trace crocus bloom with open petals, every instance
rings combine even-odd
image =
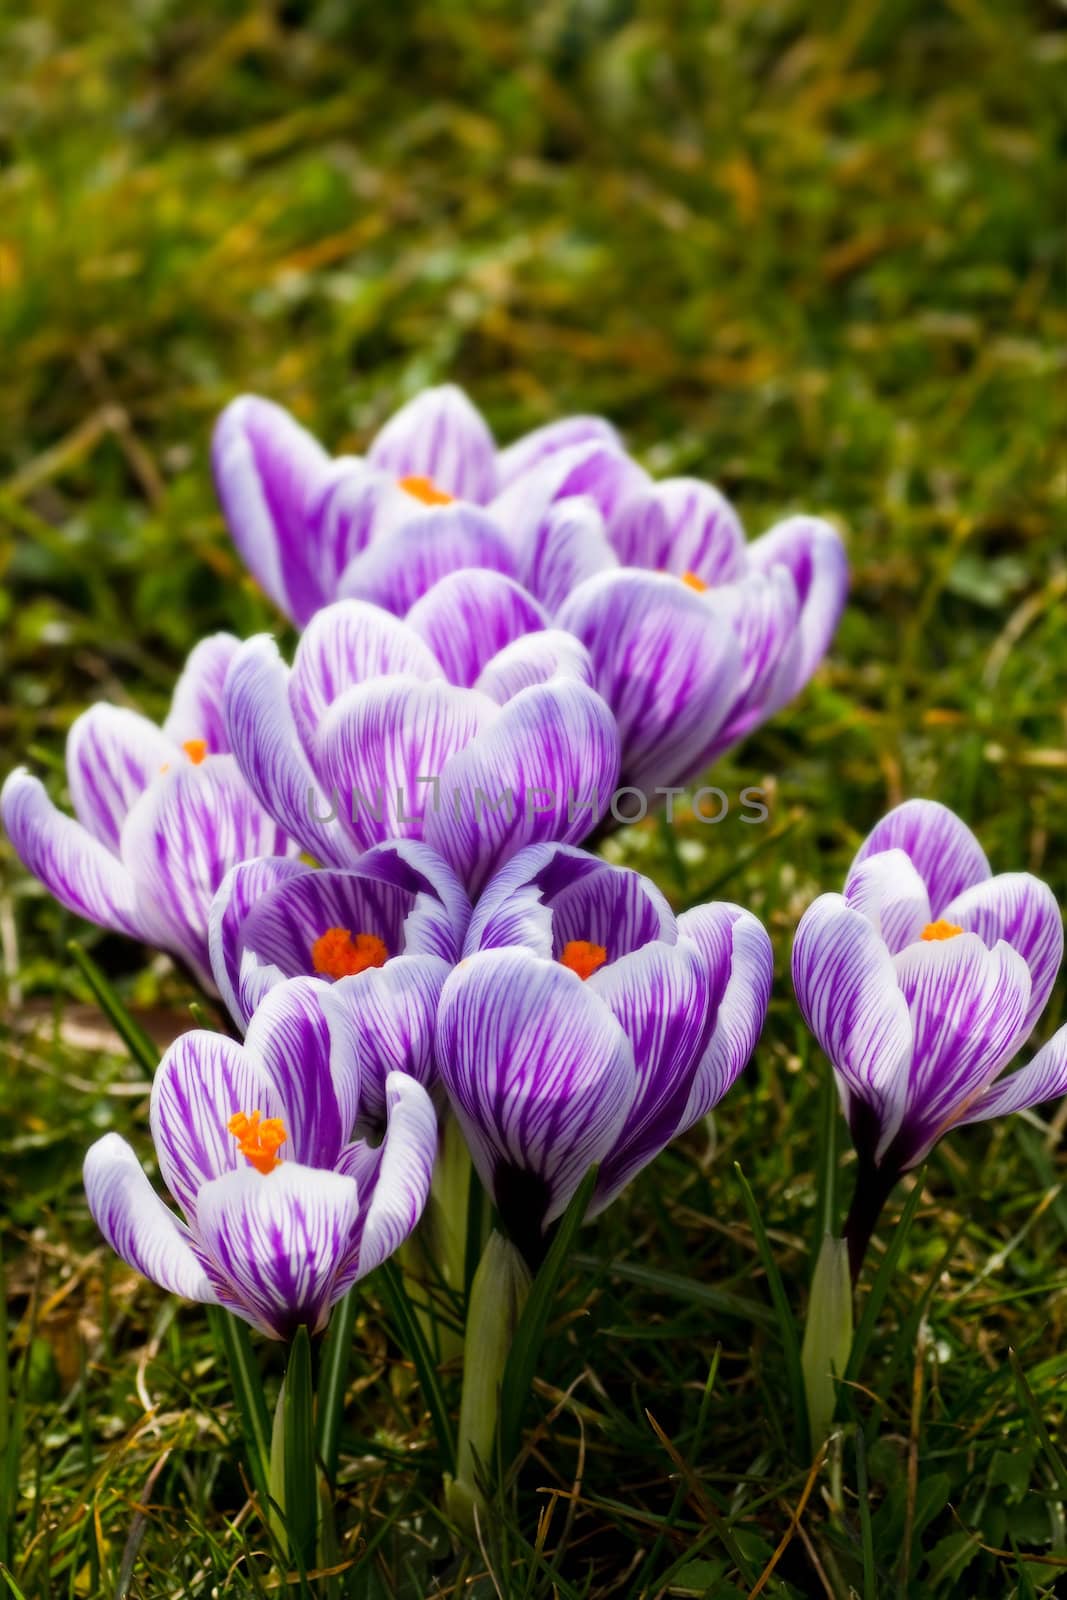
[[[214,898],[210,918],[210,948],[216,987],[238,1025],[245,1030],[266,993],[290,977],[315,974],[332,984],[321,1000],[334,1026],[345,1033],[348,1049],[360,1065],[363,1118],[376,1126],[384,1114],[388,1073],[401,1069],[427,1085],[432,1077],[434,1020],[443,983],[460,955],[471,906],[455,874],[429,847],[410,841],[391,841],[370,849],[351,869],[313,869],[302,862],[277,858],[241,863],[230,871]]]
[[[1067,1092],[1067,1028],[1061,1029],[1025,1068],[1004,1074],[1045,1008],[1061,961],[1064,942],[1061,912],[1048,886],[1028,873],[993,874],[972,832],[947,807],[914,799],[890,812],[869,835],[849,870],[843,895],[824,894],[809,907],[798,928],[793,953],[793,980],[804,1017],[833,1066],[860,1163],[858,1190],[867,1190],[866,1208],[878,1210],[899,1175],[918,1164],[950,1126],[984,1120],[1035,1105]]]
[[[422,602],[447,626],[448,613],[478,614],[475,575],[528,590],[526,602],[496,600],[516,632],[551,626],[569,630],[589,648],[596,686],[617,715],[622,749],[622,782],[647,792],[684,783],[796,695],[816,670],[832,639],[846,597],[848,564],[834,527],[815,517],[793,516],[747,545],[738,516],[717,489],[696,479],[653,480],[627,455],[610,424],[588,417],[562,419],[497,454],[487,424],[460,390],[446,386],[424,392],[393,418],[363,458],[334,460],[279,407],[251,396],[232,402],[216,427],[215,478],[231,530],[251,570],[281,609],[300,623],[337,596],[368,599],[403,617]],[[431,595],[449,577],[471,593]]]
[[[227,721],[235,757],[251,789],[284,829],[325,866],[354,867],[371,845],[393,838],[420,838],[439,853],[473,894],[514,851],[537,840],[583,838],[607,808],[618,772],[618,740],[612,712],[585,680],[589,660],[571,637],[543,632],[514,640],[480,663],[489,624],[474,618],[467,672],[448,675],[424,631],[367,602],[346,601],[319,611],[301,636],[291,673],[269,637],[254,638],[241,649],[227,677]]]
[[[660,892],[643,876],[566,846],[538,846],[522,852],[491,881],[474,909],[463,960],[446,982],[438,1016],[438,1069],[480,1175],[517,1242],[532,1256],[544,1228],[562,1213],[591,1164],[601,1165],[591,1213],[603,1208],[646,1163],[717,1103],[746,1064],[763,1025],[773,966],[768,937],[757,919],[733,904],[709,904],[675,917]]]
[[[215,892],[230,866],[247,858],[285,854],[294,847],[247,787],[231,754],[222,715],[223,683],[240,641],[224,633],[203,640],[190,654],[162,728],[132,710],[102,703],[94,705],[72,724],[66,747],[67,777],[75,818],[64,815],[52,803],[40,781],[21,768],[8,776],[0,800],[4,826],[23,863],[65,907],[89,920],[168,951],[187,963],[205,987],[212,987],[207,944],[208,911]]]
[[[342,1036],[332,1042],[320,1001],[327,984],[296,978],[271,990],[256,1013],[243,1046],[219,1034],[195,1030],[177,1039],[160,1063],[151,1095],[151,1127],[160,1173],[184,1215],[184,1223],[157,1197],[129,1144],[117,1134],[108,1134],[88,1150],[84,1173],[89,1208],[109,1243],[127,1263],[167,1290],[193,1300],[224,1305],[273,1338],[289,1338],[301,1324],[315,1331],[324,1325],[333,1302],[395,1250],[414,1228],[426,1201],[436,1149],[436,1119],[429,1096],[415,1079],[401,1072],[387,1078],[385,1135],[376,1147],[350,1137],[361,1114],[361,1073]]]

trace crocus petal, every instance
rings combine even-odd
[[[219,1300],[275,1338],[289,1338],[302,1323],[315,1332],[325,1323],[330,1305],[338,1296],[334,1283],[348,1251],[359,1208],[356,1182],[350,1177],[285,1161],[265,1176],[247,1165],[206,1185],[200,1192],[197,1233]]]
[[[361,1205],[354,1251],[339,1278],[334,1294],[341,1292],[382,1263],[411,1234],[426,1204],[437,1148],[437,1121],[432,1101],[420,1083],[403,1072],[390,1074],[386,1082],[387,1127],[381,1144],[372,1149],[365,1144],[353,1145],[347,1153],[347,1167],[358,1183]]]
[[[381,840],[422,834],[424,814],[438,804],[437,780],[443,777],[452,756],[463,749],[490,720],[500,715],[493,704],[480,694],[439,681],[421,682],[403,677],[383,677],[349,691],[331,706],[321,725],[316,742],[316,763],[325,785],[340,796],[341,822],[359,846],[366,847]]]
[[[179,1220],[155,1194],[130,1145],[118,1135],[111,1132],[95,1142],[86,1154],[83,1173],[89,1210],[108,1243],[128,1265],[172,1294],[203,1303],[214,1303],[216,1296]]]
[[[906,1000],[897,984],[893,958],[867,918],[847,905],[842,896],[827,893],[815,901],[802,916],[794,942],[792,962],[794,988],[806,1023],[833,1065],[855,1136],[857,1132],[856,1102],[870,1109],[876,1121],[875,1138],[883,1150],[897,1131],[904,1108],[906,1071],[912,1045],[912,1027]]]
[[[244,644],[228,675],[226,689],[226,717],[231,747],[246,783],[261,804],[297,843],[323,863],[343,866],[353,858],[351,839],[335,813],[348,802],[337,797],[326,797],[301,744],[288,695],[288,672],[272,639],[261,635]]]
[[[378,533],[384,504],[394,495],[402,497],[392,481],[360,458],[345,456],[335,458],[321,477],[306,506],[307,560],[316,589],[328,600],[336,595],[340,578],[348,565]],[[402,496],[409,509],[414,503],[409,496]]]
[[[722,902],[697,907],[678,918],[679,933],[697,945],[708,969],[711,992],[720,995],[714,1030],[700,1063],[679,1132],[693,1125],[720,1101],[749,1061],[764,1026],[773,978],[773,952],[769,937],[757,918],[734,904]],[[725,945],[725,983],[720,970]]]
[[[244,1162],[227,1124],[234,1114],[259,1111],[264,1118],[282,1116],[282,1103],[257,1062],[240,1045],[225,1036],[205,1030],[192,1030],[176,1039],[163,1056],[153,1082],[150,1104],[150,1125],[160,1171],[166,1185],[191,1222],[196,1219],[198,1195],[203,1185]]]
[[[417,841],[391,840],[373,847],[359,861],[359,873],[366,879],[399,889],[414,897],[414,903],[405,920],[403,931],[403,953],[435,955],[452,965],[459,957],[471,912],[471,905],[463,886],[451,867],[431,848]]]
[[[503,490],[513,481],[558,451],[592,443],[604,444],[621,454],[624,447],[615,428],[603,418],[589,415],[575,415],[553,421],[527,433],[497,454],[497,471],[499,488]]]
[[[67,780],[75,815],[84,828],[111,851],[117,852],[122,826],[129,811],[163,767],[179,758],[177,747],[152,721],[129,709],[99,702],[77,718],[70,728],[66,745]]]
[[[618,767],[618,745],[614,718],[602,699],[582,683],[560,679],[521,691],[483,732],[449,761],[441,772],[440,804],[426,816],[425,837],[453,867],[474,895],[506,858],[524,845],[549,840],[573,843],[593,829],[613,793]]]
[[[470,569],[448,574],[427,591],[407,615],[407,626],[425,642],[451,682],[466,687],[473,686],[484,666],[500,651],[517,639],[547,627],[549,618],[543,609],[518,583],[500,573],[481,569]]]
[[[566,945],[573,941],[587,941],[605,948],[608,962],[616,962],[653,942],[672,948],[677,942],[678,932],[676,920],[665,897],[650,879],[626,868],[598,862],[596,870],[579,874],[565,882],[566,859],[557,852],[550,870],[541,874],[545,897],[552,914],[552,954],[558,959]],[[573,861],[576,851],[567,858]]]
[[[275,889],[290,879],[310,875],[313,869],[298,860],[282,857],[265,857],[239,863],[228,872],[212,900],[208,918],[208,950],[214,984],[230,1015],[243,1031],[271,980],[252,992],[242,980],[243,927],[252,910]]]
[[[521,690],[557,677],[570,677],[592,686],[594,674],[593,665],[587,650],[571,633],[547,627],[542,631],[524,635],[503,648],[487,662],[474,684],[475,689],[502,705],[517,695]]]
[[[320,610],[306,627],[298,644],[289,681],[289,698],[297,728],[308,749],[328,708],[348,689],[380,676],[403,674],[426,680],[443,677],[441,666],[423,640],[406,623],[379,607],[364,601],[343,600]]]
[[[963,1123],[979,1122],[1044,1104],[1067,1093],[1067,1026],[1060,1029],[1027,1066],[994,1081],[959,1120]]]
[[[551,616],[555,614],[573,589],[586,579],[601,571],[616,568],[619,561],[607,538],[602,515],[594,502],[585,498],[572,498],[550,504],[541,521],[518,553],[518,571],[521,582],[540,602]]]
[[[423,476],[447,494],[479,504],[488,501],[496,489],[495,443],[486,422],[462,390],[450,384],[424,390],[396,412],[379,432],[367,452],[368,462],[398,479]]]
[[[69,910],[93,922],[136,938],[150,937],[137,902],[136,884],[124,864],[82,826],[56,809],[39,781],[20,768],[9,774],[0,793],[0,813],[9,838],[24,866]]]
[[[632,1044],[639,1086],[624,1131],[603,1164],[591,1213],[602,1209],[675,1136],[690,1097],[696,1071],[708,1041],[719,1001],[708,980],[712,977],[696,945],[684,939],[672,946],[655,941],[600,968],[585,983],[612,1011]]]
[[[242,558],[263,589],[287,616],[301,626],[329,597],[313,581],[307,561],[307,507],[329,467],[329,458],[317,441],[282,408],[262,398],[246,394],[230,403],[219,417],[213,437],[212,460],[216,489],[228,525]]]
[[[336,1060],[355,1063],[360,1085],[359,1116],[372,1124],[381,1120],[386,1110],[386,1081],[391,1072],[404,1072],[424,1085],[432,1081],[434,1028],[438,1001],[451,966],[434,956],[398,956],[379,969],[372,968],[334,983],[322,997],[322,1007],[328,1019]]]
[[[332,1067],[330,1034],[323,1005],[331,985],[319,979],[296,977],[277,985],[264,998],[248,1026],[244,1050],[275,1091],[288,1137],[281,1158],[313,1166],[332,1167],[355,1122],[360,1102],[359,1076],[354,1064],[340,1061],[336,1075]]]
[[[552,452],[513,480],[490,505],[490,511],[500,527],[506,529],[514,550],[531,549],[553,503],[576,497],[591,498],[608,526],[620,506],[650,483],[648,476],[623,452],[600,439],[592,439]]]
[[[845,882],[844,897],[847,903],[865,916],[894,954],[919,938],[932,917],[926,885],[907,854],[901,849],[890,849],[853,863]]]
[[[798,595],[789,573],[779,566],[765,576],[751,573],[740,581],[710,595],[709,603],[717,616],[727,621],[737,636],[740,652],[740,669],[734,683],[729,714],[711,753],[712,757],[745,735],[789,700],[798,686],[796,666],[800,650]]]
[[[416,513],[409,521],[373,543],[349,564],[340,581],[338,594],[371,602],[403,617],[421,596],[447,575],[468,568],[480,568],[514,576],[517,565],[502,531],[487,513],[475,507],[458,504]]]
[[[611,527],[611,542],[622,564],[671,573],[679,577],[690,573],[710,587],[740,579],[745,567],[745,537],[739,517],[727,499],[714,486],[696,479],[678,477],[649,485],[622,506]]]
[[[1030,993],[1030,973],[1023,958],[1002,941],[989,951],[977,935],[964,933],[948,940],[914,943],[894,958],[900,989],[909,1006],[914,1036],[907,1086],[907,1108],[901,1133],[900,1164],[909,1167],[922,1158],[947,1125],[957,1120],[1007,1062],[1024,1037]],[[878,1155],[884,1152],[889,1142],[884,1136]]]
[[[1032,986],[1025,1027],[1028,1033],[1044,1009],[1057,977],[1064,950],[1063,923],[1058,903],[1049,886],[1029,873],[1001,874],[962,892],[942,910],[943,920],[977,934],[988,948],[1002,939],[1023,957],[1029,967]]]
[[[475,903],[464,949],[464,956],[486,949],[519,946],[549,961],[559,955],[554,943],[553,913],[545,901],[545,882],[557,877],[562,888],[584,876],[600,872],[607,864],[577,847],[546,843],[522,848],[491,877]]]
[[[211,984],[207,929],[211,904],[225,874],[239,860],[288,852],[287,838],[248,789],[231,755],[209,757],[198,766],[183,761],[155,780],[127,817],[121,836],[121,855],[136,880],[142,916],[159,944],[185,957],[208,988]]]
[[[932,916],[939,919],[945,906],[965,889],[990,878],[991,870],[985,855],[970,829],[948,808],[937,802],[913,798],[896,807],[877,823],[857,853],[850,871],[869,857],[889,850],[900,849],[908,856],[927,889]]]
[[[622,782],[646,791],[684,781],[701,770],[729,708],[740,665],[739,647],[731,629],[713,614],[704,597],[673,577],[625,569],[588,580],[572,595],[559,614],[558,623],[574,632],[589,649],[596,671],[596,685],[616,715],[622,752]]]
[[[518,950],[492,950],[470,956],[446,981],[438,1017],[438,1069],[463,1129],[478,1173],[502,1210],[521,1193],[525,1224],[533,1234],[562,1213],[589,1167],[609,1154],[628,1118],[637,1088],[631,1044],[608,1007],[573,973],[556,962],[543,961]]]
[[[821,519],[804,515],[787,518],[747,546],[749,568],[768,573],[778,564],[787,567],[796,587],[801,607],[798,629],[802,643],[796,666],[796,678],[787,698],[797,691],[812,675],[830,646],[847,598],[849,576],[847,559],[838,530]]]
[[[163,725],[163,733],[174,745],[181,746],[187,741],[204,740],[208,753],[226,753],[229,748],[224,712],[224,689],[229,668],[242,643],[232,634],[218,633],[200,641],[188,657],[173,694],[169,713]]]

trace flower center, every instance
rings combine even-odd
[[[411,496],[422,503],[430,506],[451,504],[454,500],[453,496],[439,488],[430,477],[417,475],[403,477],[398,480],[398,487]]]
[[[573,940],[566,943],[559,958],[560,963],[574,972],[584,981],[593,975],[607,960],[607,952],[605,947],[583,940]]]
[[[682,583],[699,593],[707,592],[709,585],[694,572],[688,571],[682,575],[681,579]]]
[[[353,936],[350,930],[338,927],[327,929],[312,945],[311,954],[314,971],[333,980],[358,974],[372,967],[382,968],[388,959],[388,951],[384,942],[375,934],[359,933]]]
[[[202,763],[208,754],[208,745],[206,740],[202,738],[195,738],[184,741],[182,745],[183,750],[193,765],[198,765]]]
[[[920,936],[923,941],[932,942],[938,942],[948,940],[965,932],[962,927],[953,924],[941,919],[926,924]]]
[[[277,1152],[288,1136],[281,1120],[276,1118],[261,1119],[261,1113],[257,1110],[249,1114],[237,1112],[227,1122],[228,1131],[237,1139],[239,1151],[257,1171],[264,1175],[270,1173],[280,1162]]]

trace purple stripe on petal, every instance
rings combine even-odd
[[[515,576],[516,565],[503,531],[487,513],[473,506],[456,505],[427,510],[414,501],[411,519],[374,542],[346,568],[339,585],[339,594],[376,604],[403,617],[422,596],[447,575],[472,567]]]
[[[313,1166],[332,1167],[356,1120],[359,1104],[359,1085],[346,1074],[335,1080],[332,1073],[330,1036],[322,1001],[331,986],[322,980],[298,976],[275,986],[264,998],[248,1026],[245,1053],[273,1089],[288,1136],[281,1158]]]
[[[442,667],[422,639],[409,625],[373,604],[355,600],[344,600],[320,610],[307,626],[297,647],[289,682],[289,698],[297,728],[308,749],[329,707],[350,688],[381,676],[403,674],[423,680],[442,678]]]
[[[651,480],[624,452],[600,440],[593,439],[553,452],[518,477],[491,503],[490,510],[499,525],[506,530],[513,549],[519,552],[534,549],[540,528],[554,503],[581,496],[592,500],[609,527],[620,506],[647,486]]]
[[[569,632],[551,628],[527,634],[508,645],[486,662],[473,687],[502,706],[523,689],[561,677],[569,677],[592,686],[594,675],[593,664],[586,648]]]
[[[139,908],[135,881],[123,863],[78,823],[56,810],[40,782],[20,768],[9,774],[0,793],[0,815],[13,847],[27,870],[45,884],[53,896],[74,913],[103,926],[136,938],[151,938]]]
[[[113,1132],[96,1141],[85,1155],[84,1180],[89,1209],[108,1243],[127,1264],[169,1292],[202,1303],[212,1303],[217,1298],[180,1222],[156,1195],[129,1144]]]
[[[379,530],[383,507],[396,492],[393,482],[361,459],[348,456],[334,459],[320,479],[306,506],[307,558],[317,588],[328,602],[336,597],[341,576],[349,563],[363,551]]]
[[[163,767],[180,756],[176,746],[155,724],[132,710],[100,702],[79,716],[72,725],[66,743],[67,779],[75,815],[90,834],[116,854],[125,816]]]
[[[844,888],[844,900],[866,917],[892,952],[896,953],[919,938],[932,917],[926,886],[908,855],[900,849],[891,849],[852,864]]]
[[[763,1029],[773,978],[773,952],[767,933],[756,918],[738,906],[725,902],[702,906],[683,914],[678,921],[680,934],[696,943],[708,968],[712,993],[720,995],[713,1033],[701,1061],[679,1131],[692,1126],[721,1100],[747,1064]],[[722,971],[724,943],[726,971]]]
[[[516,640],[547,627],[548,617],[540,605],[516,581],[499,573],[477,568],[452,573],[440,580],[417,601],[406,618],[407,626],[425,642],[451,682],[464,687],[472,687],[485,665],[502,649]]]
[[[545,897],[552,913],[553,956],[557,959],[570,941],[589,941],[606,949],[608,962],[615,962],[654,942],[670,948],[677,943],[678,928],[668,903],[652,880],[628,869],[602,862],[597,869],[559,888],[548,886]]]
[[[690,572],[710,587],[730,583],[742,577],[746,566],[745,539],[739,516],[724,496],[711,485],[695,478],[665,479],[645,489],[623,505],[612,523],[611,540],[621,564],[682,576]]]
[[[1060,1029],[1027,1066],[994,1081],[959,1120],[963,1123],[979,1122],[1040,1105],[1067,1094],[1067,1026]]]
[[[194,740],[204,740],[209,753],[227,753],[229,748],[224,709],[224,689],[229,668],[242,644],[237,638],[227,633],[219,633],[202,640],[189,655],[175,689],[168,715],[163,725],[163,734],[176,746]]]
[[[802,643],[792,695],[811,677],[831,644],[847,598],[849,578],[847,559],[838,530],[820,518],[796,515],[776,525],[747,547],[749,567],[767,574],[777,565],[784,566],[792,576],[801,604],[799,632]]]
[[[733,696],[727,721],[717,736],[713,756],[735,743],[782,706],[800,686],[797,665],[800,657],[799,610],[794,582],[785,570],[779,567],[766,576],[749,574],[740,582],[708,595],[708,602],[718,618],[733,628],[740,650],[740,670],[733,687]]]
[[[250,912],[271,892],[290,879],[309,875],[313,870],[300,861],[282,857],[264,857],[239,863],[224,878],[211,903],[208,920],[208,940],[210,963],[215,985],[232,1018],[243,1031],[251,1017],[254,1006],[249,1006],[241,991],[242,956],[244,952],[243,929]]]
[[[274,892],[266,893],[252,909],[239,933],[243,957],[272,968],[283,978],[315,975],[314,948],[318,940],[331,929],[343,929],[355,937],[365,933],[381,940],[388,956],[395,956],[404,950],[406,917],[414,909],[414,896],[405,890],[364,877],[358,870],[323,869],[305,873],[297,882],[280,884]]]
[[[637,1084],[631,1044],[610,1010],[574,973],[554,962],[544,961],[518,950],[492,950],[470,956],[447,980],[438,1017],[438,1068],[484,1184],[500,1200],[498,1186],[514,1171],[536,1181],[543,1199],[543,1215],[527,1220],[532,1228],[546,1224],[562,1213],[588,1168],[610,1153],[631,1111]]]
[[[586,579],[604,570],[617,568],[618,559],[606,536],[603,517],[593,501],[580,497],[552,503],[521,549],[519,557],[519,576],[525,587],[539,600],[550,616],[555,614],[573,589]]]
[[[347,1071],[357,1084],[360,1119],[373,1123],[381,1122],[386,1110],[386,1080],[391,1072],[404,1072],[427,1086],[433,1075],[434,1026],[441,990],[451,968],[434,956],[399,956],[382,967],[340,979],[321,997],[333,1044],[335,1071]]]
[[[489,501],[496,488],[496,460],[493,436],[480,413],[461,389],[450,384],[423,390],[394,414],[379,432],[367,452],[367,460],[378,469],[400,479],[406,477],[426,477],[445,493],[479,504]]]
[[[347,1155],[360,1192],[360,1211],[352,1255],[342,1272],[335,1292],[341,1292],[379,1266],[410,1235],[421,1216],[428,1198],[433,1167],[437,1152],[437,1120],[432,1101],[420,1083],[404,1073],[392,1073],[385,1082],[386,1128],[381,1144],[371,1152],[366,1145],[351,1147]]]
[[[592,443],[604,444],[621,454],[623,450],[622,442],[614,427],[603,418],[587,415],[575,415],[556,420],[527,433],[497,454],[498,484],[501,490],[558,451]]]
[[[947,904],[965,889],[990,878],[991,871],[985,855],[973,834],[955,814],[939,802],[913,798],[896,807],[877,823],[857,853],[851,870],[872,855],[899,848],[908,856],[927,888],[932,918],[939,918]]]
[[[1045,883],[1028,873],[1001,874],[964,891],[943,908],[943,920],[977,934],[988,948],[1001,939],[1021,955],[1030,969],[1032,987],[1026,1021],[1028,1033],[1046,1006],[1062,960],[1064,945],[1063,921],[1057,900]]]
[[[402,953],[435,955],[452,965],[459,957],[471,912],[470,902],[462,885],[451,867],[430,847],[412,840],[390,840],[372,848],[360,859],[359,870],[362,877],[397,889],[415,898],[404,924]]]

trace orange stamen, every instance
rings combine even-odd
[[[208,745],[206,740],[201,738],[194,738],[183,742],[182,748],[192,764],[197,765],[203,762],[208,753]]]
[[[709,585],[696,574],[690,571],[688,571],[682,575],[681,580],[684,584],[699,593],[707,592]]]
[[[261,1119],[261,1113],[257,1110],[249,1114],[241,1112],[235,1113],[227,1123],[228,1131],[237,1139],[239,1151],[258,1172],[265,1175],[271,1172],[281,1162],[276,1152],[287,1139],[288,1135],[281,1120],[276,1118]]]
[[[430,506],[452,504],[455,497],[442,490],[427,476],[414,475],[398,479],[398,487],[423,504]]]
[[[384,942],[376,935],[365,933],[353,934],[347,929],[337,927],[329,929],[316,940],[311,949],[312,964],[316,972],[332,979],[358,974],[370,968],[382,968],[388,959],[388,951]]]
[[[936,942],[948,940],[965,932],[962,927],[953,924],[941,919],[926,924],[920,936],[923,941]]]
[[[575,973],[584,981],[593,975],[607,960],[607,952],[605,947],[583,940],[572,940],[565,945],[559,959],[560,963]]]

